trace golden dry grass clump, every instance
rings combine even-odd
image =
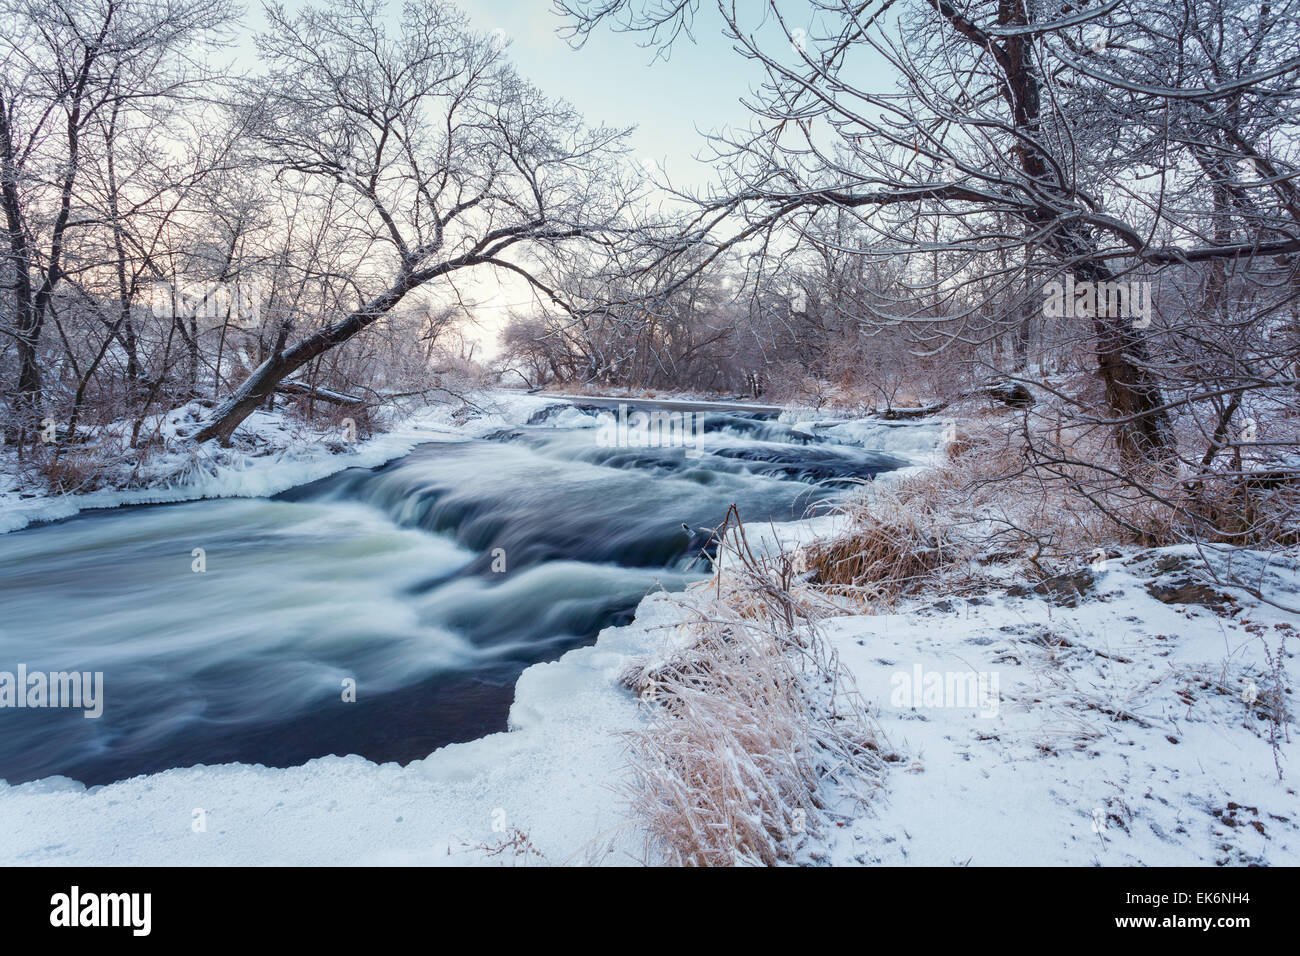
[[[982,569],[992,563],[1011,561],[1022,565],[1030,577],[1042,577],[1086,562],[1094,552],[1127,545],[1152,546],[1180,541],[1184,525],[1176,509],[1138,490],[1090,482],[1090,475],[1066,465],[1034,466],[1023,436],[996,418],[974,418],[947,445],[944,461],[933,470],[900,480],[869,483],[837,507],[848,518],[846,531],[805,548],[803,555],[812,587],[853,598],[868,610],[893,607],[902,598],[932,589],[951,594],[988,587],[990,580]],[[1106,449],[1088,447],[1097,436],[1075,437],[1070,454],[1105,456]]]
[[[859,694],[816,628],[817,614],[790,585],[795,576],[790,554],[760,556],[751,551],[738,524],[722,541],[724,574],[687,597],[684,642],[665,662],[635,664],[623,678],[652,711],[646,727],[629,735],[632,773],[629,789],[633,811],[646,830],[650,857],[675,865],[770,865],[794,862],[803,835],[824,828],[829,807],[826,786],[832,781],[842,786],[837,799],[867,799],[883,767],[881,742]]]
[[[801,551],[802,565],[811,572],[810,583],[831,593],[853,596],[869,606],[891,606],[901,597],[916,592],[962,561],[962,542],[948,534],[943,522],[938,520],[930,493],[931,484],[913,480],[891,487],[881,486],[843,506],[853,521],[849,531],[814,543]]]

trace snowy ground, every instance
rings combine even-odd
[[[1169,597],[1195,572],[1192,548],[1166,548],[1108,560],[1105,571],[1082,570],[1083,595],[1008,597],[1000,593],[943,600],[885,615],[837,618],[826,629],[863,693],[877,705],[880,727],[897,754],[882,796],[867,814],[845,806],[850,817],[825,846],[809,845],[809,858],[843,864],[984,865],[1295,865],[1300,862],[1300,802],[1286,762],[1295,745],[1281,740],[1278,761],[1289,779],[1279,780],[1265,707],[1273,682],[1266,653],[1287,637],[1287,686],[1294,687],[1299,639],[1293,616],[1236,592],[1219,607],[1156,600],[1148,586]],[[984,675],[974,698],[912,691],[917,666],[923,674]],[[1300,574],[1294,565],[1271,575],[1270,589],[1293,606],[1300,605]],[[1220,603],[1207,589],[1188,596]],[[1294,724],[1277,732],[1294,736]]]
[[[105,489],[84,494],[50,495],[19,487],[13,476],[16,470],[13,452],[0,449],[0,533],[24,528],[30,523],[65,518],[88,509],[222,497],[265,497],[314,481],[350,467],[375,467],[406,454],[419,443],[474,438],[526,420],[532,414],[556,402],[543,396],[497,389],[477,397],[481,412],[458,414],[459,405],[431,406],[367,440],[348,441],[341,432],[317,432],[289,424],[282,415],[256,412],[235,433],[241,447],[220,450],[213,442],[196,450],[182,442],[166,452],[149,457],[144,473],[133,476],[129,490]],[[170,437],[183,424],[184,410],[176,410],[163,421],[161,431]]]
[[[1292,784],[1277,777],[1294,745],[1284,738],[1274,753],[1262,702],[1274,686],[1266,646],[1295,685],[1295,617],[1235,592],[1229,602],[1188,584],[1198,576],[1189,549],[1163,549],[1109,558],[1104,570],[1080,569],[1077,587],[913,602],[889,614],[831,618],[825,630],[870,701],[895,760],[869,807],[838,803],[839,824],[802,847],[806,862],[848,864],[1300,864],[1299,801]],[[671,637],[677,612],[671,598],[659,594],[643,601],[633,625],[604,631],[596,644],[526,670],[518,684],[508,732],[445,748],[405,768],[331,756],[286,770],[236,765],[179,769],[90,789],[60,778],[0,789],[0,864],[296,864],[633,863],[646,858],[621,791],[627,753],[620,732],[639,726],[638,702],[616,680],[632,658],[656,655]],[[198,486],[0,503],[9,528],[94,507],[225,494],[266,495],[352,465],[376,465],[431,437],[462,437],[521,421],[554,399],[518,395],[498,400],[494,411],[466,424],[425,418],[335,456],[309,446],[218,467]],[[982,697],[957,701],[953,692],[900,700],[900,678],[919,674],[983,675]],[[905,430],[894,448],[882,423],[845,423],[839,437],[878,442],[924,466],[934,449]],[[1300,571],[1292,564],[1269,571],[1268,588],[1279,600],[1300,605]],[[786,540],[828,533],[836,519],[825,517],[774,529]],[[1159,601],[1148,589],[1192,601]]]

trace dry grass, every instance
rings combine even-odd
[[[1064,568],[1078,568],[1096,553],[1127,545],[1150,547],[1185,540],[1177,509],[1121,489],[1104,489],[1032,468],[1022,439],[993,417],[974,420],[948,444],[945,464],[924,474],[900,480],[871,483],[839,504],[839,511],[849,518],[847,531],[806,548],[801,555],[815,588],[852,598],[868,611],[893,607],[899,599],[928,590],[941,590],[948,594],[986,588],[991,582],[982,569],[990,563],[1012,561],[1024,564],[1033,577],[1044,578]]]
[[[349,431],[348,422],[352,433],[350,440],[363,441],[373,436],[380,428],[376,406],[369,403],[354,405],[339,405],[318,401],[313,404],[303,397],[299,397],[286,404],[285,413],[287,418],[310,432],[319,432],[334,436],[341,436]]]
[[[892,606],[901,597],[912,594],[966,564],[970,551],[969,542],[964,541],[941,519],[933,492],[938,489],[934,480],[914,479],[892,486],[882,486],[853,499],[841,507],[852,517],[852,530],[832,538],[817,541],[800,552],[801,565],[812,573],[809,582],[832,593],[851,596],[870,607]]]
[[[76,444],[65,446],[54,443],[38,443],[26,448],[24,457],[14,462],[22,487],[39,488],[50,494],[79,494],[113,486],[118,470],[117,466],[123,456],[122,441],[115,436],[107,436],[92,444]]]
[[[787,553],[761,558],[750,550],[737,519],[723,539],[721,570],[706,590],[696,589],[688,599],[683,646],[666,661],[634,665],[623,679],[653,710],[647,727],[630,735],[633,810],[647,831],[649,855],[675,865],[770,865],[793,862],[803,836],[827,825],[826,783],[834,781],[863,800],[875,786],[883,761],[879,740],[860,696],[816,629],[817,613],[794,583],[793,561]]]

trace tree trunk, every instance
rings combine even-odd
[[[32,410],[39,403],[40,377],[37,361],[36,337],[33,333],[34,315],[30,257],[17,182],[18,175],[12,128],[9,123],[9,106],[0,91],[0,201],[3,205],[8,242],[7,258],[13,269],[14,314],[20,372],[17,384],[17,408]]]
[[[1104,383],[1106,400],[1116,418],[1121,419],[1117,426],[1115,439],[1122,456],[1129,462],[1160,461],[1172,443],[1172,430],[1167,412],[1162,408],[1163,396],[1147,365],[1149,355],[1144,336],[1124,320],[1097,318],[1094,323],[1098,347],[1099,370]]]
[[[406,293],[420,283],[410,272],[404,273],[390,289],[341,320],[316,332],[286,351],[278,346],[231,395],[215,409],[211,417],[194,436],[200,443],[214,439],[227,446],[235,429],[255,410],[273,396],[277,387],[285,378],[326,351],[345,342],[377,320],[400,302]],[[283,343],[283,333],[277,346]]]
[[[1105,384],[1106,399],[1116,420],[1115,440],[1122,458],[1130,463],[1161,458],[1172,442],[1172,431],[1159,386],[1149,369],[1149,353],[1145,337],[1133,327],[1129,318],[1096,316],[1094,322],[1099,370]],[[995,55],[1008,80],[1004,94],[1013,112],[1015,125],[1024,133],[1024,139],[1013,148],[1022,169],[1038,187],[1065,193],[1066,187],[1050,169],[1041,146],[1040,79],[1030,38],[1012,35]],[[1028,217],[1036,226],[1055,225],[1054,233],[1048,240],[1064,261],[1076,263],[1072,270],[1079,280],[1093,283],[1113,281],[1114,276],[1098,257],[1095,243],[1076,223],[1059,221],[1059,209],[1046,205]],[[1002,0],[999,10],[999,23],[1010,26],[1026,26],[1030,21],[1026,0]],[[1067,209],[1073,199],[1066,193],[1061,196]]]

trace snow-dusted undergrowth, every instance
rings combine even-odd
[[[733,508],[720,544],[714,580],[692,589],[679,602],[684,620],[672,642],[660,648],[659,655],[634,664],[623,679],[649,708],[648,725],[630,734],[633,780],[629,790],[637,824],[647,833],[647,857],[677,865],[770,865],[792,862],[809,835],[822,839],[842,818],[828,813],[822,790],[833,785],[841,795],[851,795],[859,813],[877,784],[887,757],[851,675],[827,645],[818,624],[826,603],[800,584],[792,556],[782,549],[753,550]]]
[[[460,404],[434,405],[400,419],[385,430],[366,440],[348,441],[340,430],[318,431],[288,421],[282,414],[255,413],[236,431],[234,448],[221,448],[213,441],[200,446],[177,439],[177,430],[184,425],[185,409],[175,410],[156,423],[166,449],[148,456],[143,469],[124,468],[114,486],[81,494],[56,494],[20,485],[13,476],[19,471],[14,451],[0,449],[0,533],[20,529],[32,523],[69,517],[83,510],[222,497],[267,497],[351,467],[375,467],[402,456],[421,443],[473,438],[522,421],[554,401],[523,393],[498,390],[475,396],[478,411],[467,412]]]
[[[1045,587],[1026,586],[1020,564],[984,564],[982,590],[904,596],[886,610],[863,614],[848,602],[817,621],[822,637],[866,701],[885,761],[868,782],[880,790],[864,803],[861,777],[818,776],[812,825],[784,841],[795,862],[858,864],[1296,864],[1300,856],[1292,767],[1296,638],[1293,615],[1235,590],[1227,594],[1207,583],[1192,548],[1122,549]],[[445,748],[404,768],[330,756],[288,770],[238,765],[178,769],[90,789],[59,778],[0,789],[0,864],[270,864],[659,862],[672,857],[661,844],[646,849],[644,819],[634,818],[624,789],[632,783],[627,734],[644,735],[650,710],[619,682],[633,665],[672,659],[682,648],[680,600],[658,593],[643,600],[632,625],[604,630],[595,644],[525,670],[517,685],[508,732]],[[148,490],[137,501],[269,492],[355,464],[377,464],[417,442],[521,421],[551,400],[521,396],[508,408],[461,427],[450,421],[417,423],[337,456],[308,451],[221,472],[207,488]],[[824,517],[750,530],[756,547],[791,549],[846,530],[843,516]],[[1294,555],[1257,570],[1273,598],[1300,604],[1300,564]],[[129,493],[86,501],[30,503],[26,521],[134,500]],[[836,424],[892,451],[889,435],[914,445],[918,433],[866,423]],[[918,468],[935,460],[931,452],[912,456]],[[1236,550],[1237,564],[1262,558]]]

